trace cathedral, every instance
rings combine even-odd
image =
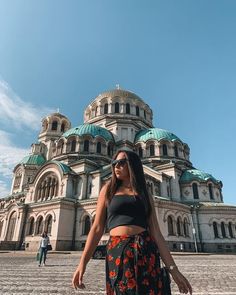
[[[153,197],[156,211],[162,232],[171,251],[206,252],[236,252],[236,206],[227,205],[223,203],[222,189],[223,183],[211,175],[196,168],[190,161],[190,147],[177,136],[171,132],[153,126],[153,111],[137,94],[118,88],[98,95],[86,108],[84,112],[84,124],[72,127],[69,119],[59,112],[53,113],[42,119],[38,141],[31,145],[31,153],[23,158],[14,168],[12,184],[10,195],[0,199],[0,250],[7,250],[21,249],[24,243],[26,251],[37,251],[42,231],[47,231],[54,250],[81,250],[84,246],[96,213],[96,205],[99,192],[104,183],[111,177],[111,159],[115,152],[121,148],[125,148],[136,151],[142,159],[147,185],[150,193]],[[105,228],[100,244],[105,244],[110,236]]]

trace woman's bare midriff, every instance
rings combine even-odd
[[[119,226],[114,228],[109,232],[110,236],[114,236],[127,235],[135,235],[140,233],[146,230],[145,228],[139,226],[133,225],[125,225],[123,226]]]

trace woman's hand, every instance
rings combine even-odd
[[[186,293],[190,292],[188,293],[192,294],[192,288],[189,282],[181,272],[176,268],[177,269],[175,269],[171,271],[170,272],[179,289],[180,293],[188,294]]]
[[[72,285],[75,289],[79,288],[80,289],[84,289],[85,287],[85,286],[82,281],[83,279],[83,275],[85,271],[86,267],[83,263],[82,264],[81,262],[74,273],[72,281]]]

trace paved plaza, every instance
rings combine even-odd
[[[38,267],[35,257],[37,253],[27,253],[23,252],[0,252],[0,294],[15,294],[19,295],[32,294],[72,294],[76,295],[101,294],[105,294],[104,279],[105,281],[104,270],[104,260],[91,260],[87,267],[87,271],[84,277],[84,282],[87,288],[82,291],[74,291],[71,286],[71,278],[81,254],[81,252],[58,254],[60,253],[49,253],[47,266]],[[192,284],[194,290],[193,295],[216,295],[220,294],[231,295],[236,295],[236,255],[191,255],[182,254],[178,255],[174,255],[175,260],[181,270],[189,279]],[[176,287],[173,283],[173,295],[179,294]]]

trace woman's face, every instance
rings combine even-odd
[[[129,173],[128,166],[127,162],[128,160],[125,153],[124,152],[120,152],[117,156],[115,160],[114,160],[112,164],[113,166],[114,171],[117,178],[118,179],[123,181],[129,179]]]

